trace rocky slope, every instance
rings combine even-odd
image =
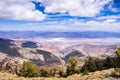
[[[19,64],[23,62],[24,61],[32,61],[32,62],[37,64],[40,65],[60,65],[64,64],[64,61],[58,56],[56,51],[52,49],[55,46],[49,46],[44,44],[38,43],[27,41],[18,41],[6,39],[0,38],[0,62],[1,64],[10,59],[11,59],[17,63],[19,63]]]
[[[75,56],[73,55],[84,56],[82,55],[87,56],[99,57],[114,56],[115,54],[115,52],[118,47],[120,47],[120,45],[119,44],[105,45],[99,45],[85,44],[79,44],[81,45],[76,45],[65,48],[62,52],[63,54],[64,52],[64,58],[68,57],[66,56],[72,56],[70,55]]]
[[[17,63],[22,63],[24,61],[32,61],[32,62],[37,64],[40,65],[64,65],[65,63],[65,59],[66,61],[69,57],[73,56],[77,56],[82,57],[86,56],[103,57],[110,56],[114,56],[115,51],[119,46],[120,48],[120,45],[118,44],[107,45],[85,44],[80,44],[67,47],[62,49],[59,47],[58,47],[55,45],[39,42],[36,42],[24,40],[11,40],[3,38],[0,38],[0,62],[1,64],[7,60],[11,59],[15,61]]]

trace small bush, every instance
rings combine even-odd
[[[66,71],[62,68],[64,67],[53,67],[51,66],[50,68],[50,65],[48,69],[48,66],[42,66],[44,67],[40,67],[39,71],[40,75],[38,76],[43,77],[66,77]]]
[[[114,62],[115,66],[114,70],[115,70],[111,75],[114,77],[120,78],[120,49],[119,47],[116,51],[117,58],[115,64]]]
[[[82,62],[82,61],[79,57],[75,56],[74,56],[72,57],[71,57],[68,59],[66,67],[67,67],[67,74],[70,75],[77,73],[80,73]]]
[[[103,67],[106,69],[112,68],[115,67],[116,57],[109,57],[109,56],[104,60],[103,64],[104,63]]]
[[[85,69],[89,70],[91,72],[98,70],[97,69],[95,62],[95,58],[91,57],[88,57],[87,61],[86,59],[83,66],[82,67],[82,71],[81,69],[82,72],[86,70]]]
[[[20,65],[20,73],[18,74],[19,76],[30,77],[34,77],[38,76],[38,71],[35,69],[37,69],[36,65],[31,63],[31,62],[24,61],[23,64]]]
[[[81,69],[82,72],[86,69],[90,71],[91,72],[93,72],[97,70],[102,70],[106,69],[113,68],[116,66],[114,65],[116,61],[116,57],[107,57],[106,59],[102,59],[93,57],[88,57],[85,61],[83,66],[82,67],[82,71]]]
[[[44,66],[45,67],[41,67],[39,71],[41,77],[53,77],[55,73],[55,70],[53,68]]]
[[[67,77],[67,75],[65,67],[57,67],[56,75],[58,75],[58,77]]]

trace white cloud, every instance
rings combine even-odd
[[[117,21],[116,19],[108,19],[103,21],[105,23],[113,23]]]
[[[89,17],[93,17],[100,13],[103,9],[105,5],[110,3],[112,0],[40,0],[40,2],[42,2],[45,7],[45,12],[48,13],[55,13],[59,12],[62,13],[66,13],[66,11],[69,15],[74,16],[80,16]]]
[[[70,22],[71,21],[67,21],[74,24],[69,25],[73,27],[73,30],[80,31],[107,31],[116,32],[120,32],[120,25],[119,27],[120,23],[120,22],[117,22],[116,19],[107,19],[103,21],[98,21],[94,20],[83,22],[84,21],[74,20]]]
[[[29,0],[1,0],[0,3],[0,19],[5,19],[18,20],[22,20],[35,21],[39,21],[45,19],[46,15],[41,12],[37,10],[35,10],[35,5]]]
[[[119,19],[120,17],[120,15],[113,15],[109,16],[101,16],[96,19],[100,20],[111,19]]]
[[[32,27],[33,27],[33,30],[37,29],[35,30],[50,31],[105,31],[116,32],[120,32],[120,22],[116,21],[116,19],[108,19],[101,21],[94,20],[88,21],[84,21],[76,19],[66,19],[68,20],[56,21],[52,21],[48,22],[50,21],[47,22],[45,21],[41,23],[29,23],[24,26],[29,27],[27,26]]]

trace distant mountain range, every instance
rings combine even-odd
[[[21,38],[25,39],[24,38],[26,39],[27,38],[35,38],[39,37],[44,38],[120,38],[120,33],[116,32],[105,32],[95,31],[91,32],[93,31],[78,32],[52,32],[38,31],[0,31],[0,37],[7,38],[19,38],[17,39]]]

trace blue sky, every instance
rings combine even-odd
[[[15,30],[22,31],[34,30],[37,31],[105,31],[120,32],[120,0],[1,0],[0,3],[0,31],[17,31]]]

